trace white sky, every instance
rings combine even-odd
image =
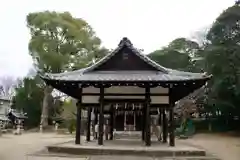
[[[235,0],[2,0],[0,7],[0,18],[1,22],[0,29],[1,33],[0,44],[0,76],[7,75],[11,75],[16,77],[21,76],[25,76],[32,64],[31,58],[28,54],[28,45],[29,35],[25,19],[27,14],[30,12],[49,10],[60,11],[69,11],[73,16],[85,19],[94,29],[102,41],[104,46],[108,48],[115,48],[123,36],[124,37],[128,37],[137,48],[144,49],[145,54],[160,48],[172,40],[178,37],[189,37],[193,33],[211,24],[218,15],[225,9],[235,3]]]

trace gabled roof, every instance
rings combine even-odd
[[[12,115],[13,116],[20,119],[25,119],[28,117],[26,116],[25,115],[25,114],[21,112],[11,109],[9,113],[8,112],[8,116]]]
[[[165,67],[162,66],[158,64],[143,54],[140,53],[140,50],[136,49],[132,44],[130,40],[128,38],[124,37],[120,42],[117,48],[109,54],[93,65],[85,69],[84,73],[92,71],[97,68],[104,63],[109,60],[116,54],[125,46],[131,50],[133,54],[134,54],[142,60],[144,61],[151,66],[157,70],[163,72],[163,73],[167,73],[168,72]]]
[[[0,121],[11,121],[8,119],[9,118],[4,115],[0,115]]]
[[[69,72],[54,74],[45,74],[44,76],[40,76],[45,80],[49,80],[70,81],[87,82],[110,81],[155,81],[159,82],[166,81],[189,81],[194,80],[209,79],[210,77],[202,73],[194,73],[179,71],[163,67],[152,60],[142,53],[137,49],[133,46],[129,39],[123,38],[120,42],[117,48],[98,62],[89,67]],[[127,47],[131,52],[131,53],[135,55],[154,69],[154,70],[111,70],[112,71],[106,70],[95,70],[99,67],[108,61],[110,61],[112,57],[116,55],[122,48]]]

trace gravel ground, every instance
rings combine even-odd
[[[200,146],[206,150],[207,151],[222,159],[223,160],[240,160],[240,137],[234,137],[225,135],[215,134],[197,134],[199,135],[195,135],[194,138],[186,140],[186,142],[190,143],[194,145]]]
[[[28,154],[38,151],[42,149],[47,145],[52,144],[64,142],[70,140],[72,140],[72,137],[64,135],[60,135],[45,133],[47,134],[35,133],[24,133],[26,134],[19,135],[5,134],[0,137],[0,160],[51,160],[56,160],[56,157],[36,157],[28,156]],[[59,160],[67,160],[65,159],[59,158]]]
[[[145,160],[156,159],[154,158],[138,157],[108,156],[96,156],[88,158],[85,157],[81,158],[54,157],[39,157],[28,155],[43,149],[48,145],[65,142],[68,141],[73,140],[73,136],[63,135],[57,135],[53,133],[43,133],[45,134],[37,133],[26,133],[20,136],[9,134],[0,136],[0,160],[87,160],[85,159],[94,160],[117,160],[128,159],[135,160],[147,159]],[[200,146],[205,149],[209,152],[214,154],[223,160],[240,160],[240,138],[226,136],[218,135],[205,134],[195,135],[193,139],[183,140],[187,143],[194,145]]]

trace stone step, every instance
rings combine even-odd
[[[141,139],[142,135],[141,132],[129,132],[125,131],[127,132],[115,133],[115,139],[123,139],[121,138],[126,139],[126,138],[129,139]],[[151,136],[157,138],[153,133]]]
[[[38,160],[36,159],[42,160],[47,159],[45,160],[56,159],[60,160],[65,159],[63,160],[71,159],[76,160],[74,159],[85,160],[120,160],[124,159],[137,160],[220,160],[219,158],[213,157],[192,157],[148,157],[142,156],[144,157],[134,156],[120,156],[114,155],[109,156],[105,155],[101,156],[93,156],[89,155],[81,156],[65,154],[55,154],[44,152],[46,153],[42,153],[27,155],[27,156],[29,160],[31,159]]]
[[[117,147],[116,148],[112,147],[98,146],[80,146],[82,145],[70,147],[71,146],[63,146],[55,145],[57,146],[52,145],[54,146],[47,146],[48,152],[51,153],[61,153],[65,154],[82,155],[107,155],[124,156],[122,155],[129,156],[134,156],[153,157],[197,157],[202,156],[200,157],[205,157],[206,155],[205,151],[201,150],[185,150],[187,151],[177,150],[176,151],[169,149],[153,150],[149,149],[129,148],[123,147],[125,148],[119,147],[121,148]]]
[[[147,157],[131,156],[90,156],[90,160],[120,160],[124,159],[135,160],[220,160],[220,159],[213,157]]]
[[[141,137],[141,135],[137,134],[132,134],[125,133],[121,134],[116,134],[114,135],[115,139],[123,139],[121,138],[125,139],[123,138],[134,139],[140,139]]]

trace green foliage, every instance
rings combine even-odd
[[[164,67],[181,70],[186,71],[191,71],[195,69],[195,61],[193,61],[193,57],[194,58],[199,54],[197,54],[200,50],[200,49],[199,45],[195,42],[184,38],[178,38],[174,40],[168,45],[168,46],[160,50],[157,50],[149,54],[149,57],[158,63],[164,66]]]
[[[13,98],[13,106],[11,107],[18,109],[18,110],[22,110],[27,113],[27,115],[28,119],[25,122],[26,127],[30,127],[29,128],[38,126],[40,122],[41,111],[43,95],[44,95],[43,90],[42,88],[37,85],[37,79],[24,78],[18,85],[15,89],[16,94]]]
[[[100,48],[100,38],[96,37],[95,33],[88,23],[82,19],[72,17],[70,13],[66,12],[61,13],[45,11],[46,12],[42,12],[30,13],[27,17],[27,25],[30,31],[31,35],[31,39],[29,43],[29,50],[37,68],[45,72],[61,72],[68,69],[76,68],[80,68],[84,67],[95,58],[102,57],[102,54],[105,54],[106,49]]]
[[[68,130],[71,134],[74,130],[75,132],[76,120],[76,101],[73,99],[68,99],[64,101],[63,108],[63,113],[62,111],[61,116],[64,120],[64,124],[63,124],[67,129],[68,127]]]
[[[240,109],[239,105],[240,101],[240,7],[239,2],[224,11],[216,20],[206,35],[206,40],[203,46],[200,47],[197,43],[183,38],[178,38],[174,40],[166,47],[160,50],[158,50],[150,54],[149,57],[166,67],[188,71],[198,72],[204,70],[213,75],[212,80],[208,84],[207,94],[196,101],[205,103],[204,108],[205,112],[210,112],[214,115],[216,115],[216,111],[220,111],[228,120],[236,116],[240,117]]]
[[[239,105],[240,101],[240,7],[239,2],[224,11],[216,20],[211,27],[206,36],[206,40],[203,46],[200,47],[196,42],[182,38],[178,38],[174,40],[166,47],[160,50],[158,50],[150,54],[149,57],[164,66],[167,67],[186,71],[199,72],[203,70],[214,76],[208,84],[208,88],[204,91],[208,93],[196,100],[197,103],[202,103],[206,105],[201,105],[201,112],[206,113],[212,113],[215,117],[217,112],[221,111],[221,115],[225,118],[220,117],[229,123],[221,123],[223,125],[233,125],[226,128],[236,128],[236,125],[230,123],[237,123],[233,120],[234,116],[238,116],[240,120],[240,109]]]
[[[240,115],[240,107],[238,106],[240,101],[240,80],[240,48],[239,44],[240,40],[240,25],[239,21],[240,17],[240,6],[236,4],[235,6],[230,7],[223,12],[216,20],[207,34],[207,38],[210,43],[206,46],[205,53],[205,65],[206,69],[209,73],[213,74],[213,78],[209,86],[212,89],[208,97],[208,102],[214,106],[221,111],[225,116],[234,115]]]
[[[27,25],[29,29],[31,34],[31,38],[29,44],[29,52],[32,58],[37,69],[41,72],[47,72],[56,73],[63,72],[67,70],[73,70],[85,67],[90,64],[102,57],[106,54],[107,50],[100,47],[101,42],[93,30],[87,22],[82,19],[78,18],[74,18],[70,13],[66,12],[61,13],[55,12],[43,11],[45,12],[37,12],[28,14],[27,19]],[[44,126],[48,126],[48,119],[50,106],[50,95],[53,90],[49,87],[45,87],[43,103],[41,124]]]
[[[72,134],[76,129],[76,119],[69,119],[65,121],[65,123],[70,134]]]
[[[177,51],[168,49],[164,49],[162,50],[158,50],[150,54],[149,57],[165,67],[174,69],[185,70],[189,66],[190,62],[190,57],[186,54],[180,53]]]
[[[72,119],[76,118],[76,114],[77,110],[76,105],[76,100],[72,99],[66,99],[63,104],[63,112],[61,113],[61,117],[66,120],[68,119]]]

